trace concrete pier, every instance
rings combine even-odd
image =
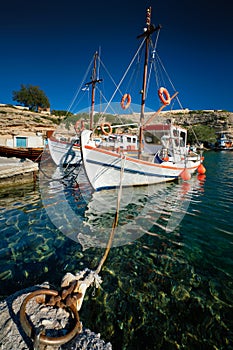
[[[35,181],[36,177],[36,173],[37,174],[39,169],[38,164],[28,159],[22,159],[14,157],[13,158],[1,157],[0,158],[0,188],[10,186],[14,186]]]
[[[44,350],[76,350],[81,349],[92,350],[112,350],[112,345],[102,340],[99,333],[97,334],[86,328],[82,327],[82,331],[67,343],[59,346],[45,345],[39,344],[36,348],[32,339],[27,336],[24,331],[20,322],[19,311],[25,297],[33,291],[43,288],[49,288],[49,284],[45,282],[43,285],[34,286],[18,292],[10,296],[4,301],[0,303],[0,350],[24,350],[28,349],[31,350],[35,349]],[[40,324],[46,324],[48,328],[55,329],[58,323],[64,331],[67,321],[67,316],[61,314],[61,310],[51,309],[45,306],[39,307],[37,303],[30,303],[30,306],[27,311],[27,314],[33,324],[38,326]]]

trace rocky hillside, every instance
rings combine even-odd
[[[0,135],[17,134],[17,131],[30,132],[34,132],[32,133],[38,132],[45,133],[50,130],[56,129],[57,125],[59,124],[60,120],[57,116],[43,114],[21,109],[17,107],[9,106],[0,106]]]
[[[185,126],[205,125],[212,127],[217,130],[225,128],[233,128],[233,112],[208,110],[209,111],[192,111],[187,109],[185,110],[177,110],[164,112],[164,111],[160,113],[160,115],[155,117],[151,123],[159,123],[167,119],[173,119],[174,123]],[[138,121],[140,116],[136,114],[133,116],[128,116],[134,121]],[[145,120],[149,119],[150,113],[148,117],[147,113],[145,116]]]
[[[173,118],[175,123],[184,126],[188,129],[188,142],[191,144],[196,144],[198,139],[198,143],[203,143],[206,148],[212,148],[217,140],[217,136],[216,132],[227,130],[231,134],[233,139],[233,113],[224,111],[188,111],[185,113],[166,113],[165,115],[169,118]]]
[[[49,130],[55,130],[63,119],[63,117],[59,117],[52,115],[47,115],[43,113],[32,112],[18,107],[0,105],[0,135],[3,135],[17,133],[17,130],[22,132],[40,132],[44,133]],[[173,119],[175,123],[188,127],[193,126],[205,126],[213,130],[213,132],[225,129],[229,129],[233,131],[233,113],[225,111],[192,111],[186,110],[182,111],[165,112],[162,112],[160,116],[155,118],[152,123],[158,123],[167,119]],[[129,115],[130,121],[134,120],[138,122],[140,116],[136,115]],[[146,120],[149,118],[146,115]]]
[[[217,130],[216,131],[224,129],[232,128],[233,126],[233,114],[232,112],[220,111],[188,111],[184,113],[178,112],[180,113],[172,113],[167,112],[166,115],[175,119],[176,123],[183,125],[206,125],[210,127],[212,127]]]

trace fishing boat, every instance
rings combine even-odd
[[[78,164],[81,160],[81,153],[78,139],[73,141],[68,142],[63,140],[60,140],[52,136],[48,139],[48,146],[50,154],[54,162],[57,166],[61,166],[74,165]]]
[[[44,149],[44,147],[15,147],[1,146],[0,144],[0,156],[3,157],[14,157],[24,159],[29,159],[35,162],[39,162]]]
[[[61,125],[60,129],[56,130],[48,140],[48,147],[52,158],[55,164],[58,166],[76,165],[80,163],[81,159],[80,140],[80,133],[85,127],[84,120],[77,117],[77,121],[72,126],[69,123]],[[138,146],[138,139],[136,135],[129,132],[121,134],[118,130],[123,129],[137,126],[137,123],[130,123],[126,124],[122,123],[114,126],[115,133],[113,133],[113,129],[109,123],[102,123],[96,128],[95,139],[96,145],[104,147],[106,149],[136,150]],[[102,79],[98,77],[100,68],[104,65],[100,59],[99,53],[96,51],[88,68],[88,72],[85,73],[85,78],[91,69],[91,81],[84,84],[82,82],[79,88],[76,98],[77,99],[78,94],[87,91],[91,85],[91,106],[86,113],[89,117],[89,125],[90,130],[94,129],[94,116],[96,113],[96,105],[95,101],[97,84],[101,83]],[[103,92],[98,89],[102,99],[108,100],[104,97],[103,99]],[[101,109],[104,104],[98,107]],[[114,79],[110,77],[112,81]]]
[[[216,132],[217,136],[217,140],[214,149],[216,151],[233,151],[233,134],[227,130],[225,131]]]
[[[191,152],[187,146],[187,130],[173,123],[172,119],[167,120],[159,126],[151,123],[162,111],[166,107],[170,105],[177,96],[178,92],[174,91],[172,97],[166,87],[160,85],[157,89],[160,106],[156,111],[146,118],[147,114],[145,109],[148,92],[148,81],[151,76],[148,64],[155,65],[156,49],[157,41],[161,26],[155,27],[151,22],[151,8],[148,8],[146,15],[146,25],[143,34],[139,35],[137,39],[142,39],[138,50],[134,57],[138,60],[139,53],[144,48],[144,57],[142,77],[140,110],[139,133],[139,142],[137,155],[132,155],[127,152],[118,150],[112,151],[101,148],[95,144],[93,130],[83,130],[81,134],[81,144],[82,162],[88,179],[92,187],[96,192],[105,189],[130,186],[150,185],[169,181],[173,181],[181,177],[185,180],[189,180],[192,174],[196,172],[203,173],[205,172],[202,153]],[[126,92],[123,96],[120,102],[122,109],[126,109],[131,106],[132,98],[131,94]],[[153,44],[153,35],[157,33],[155,44]],[[107,125],[105,126],[111,129],[111,126]],[[117,87],[119,88],[120,82]]]
[[[48,145],[50,154],[54,162],[58,166],[76,165],[81,162],[81,158],[80,141],[79,137],[73,139],[69,141],[63,138],[58,139],[52,135],[48,140]],[[96,146],[101,147],[105,149],[112,150],[127,150],[136,151],[138,148],[138,139],[137,135],[128,133],[117,133],[107,134],[103,133],[103,135],[96,134],[93,140]],[[124,127],[127,125],[116,125],[115,128],[120,127]]]

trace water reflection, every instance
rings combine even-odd
[[[103,283],[100,289],[93,294],[93,289],[88,290],[80,313],[80,317],[84,325],[97,332],[107,341],[112,343],[114,349],[128,350],[143,349],[148,350],[157,349],[233,349],[233,339],[232,302],[233,298],[232,219],[232,173],[233,159],[232,155],[208,153],[205,160],[207,171],[206,178],[194,177],[190,182],[172,183],[160,186],[156,191],[137,189],[132,193],[128,190],[123,194],[116,237],[120,241],[124,233],[128,238],[132,232],[139,237],[123,245],[116,245],[110,252],[101,272]],[[51,164],[43,175],[43,201],[46,200],[46,210],[40,196],[40,187],[0,192],[0,289],[2,298],[22,288],[47,281],[59,289],[61,279],[67,271],[74,273],[85,268],[95,269],[105,249],[94,245],[93,236],[100,227],[104,227],[101,237],[97,237],[102,242],[108,236],[114,214],[117,191],[106,194],[104,198],[95,195],[75,168],[80,179],[77,185],[73,172],[55,174],[55,169]],[[82,243],[87,250],[83,250],[77,234],[89,234],[90,246],[86,238]],[[70,176],[73,181],[72,187],[69,180]]]
[[[55,168],[51,175],[51,182],[46,178],[42,174],[40,178],[40,187],[43,203],[48,215],[55,226],[68,237],[81,244],[84,250],[93,247],[106,247],[112,228],[117,209],[119,207],[119,215],[117,226],[114,230],[114,239],[112,245],[113,247],[125,245],[139,238],[150,231],[154,225],[161,228],[167,232],[173,231],[179,224],[182,220],[188,209],[192,196],[203,190],[203,184],[204,178],[200,179],[193,177],[191,181],[187,182],[173,183],[167,183],[147,186],[123,188],[119,193],[119,189],[111,190],[106,190],[98,192],[93,192],[89,185],[82,168],[75,169],[67,175],[65,170],[60,168]]]

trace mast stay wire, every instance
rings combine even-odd
[[[152,55],[151,59],[150,70],[148,76],[148,80],[147,91],[148,93],[149,84],[151,77],[153,65],[154,67],[156,78],[157,84],[159,87],[158,74],[156,74],[156,68],[155,59],[157,59],[158,63],[164,71],[167,78],[174,91],[176,91],[175,87],[162,61],[158,54],[157,50],[157,46],[161,28],[161,26],[157,32],[157,33],[154,45],[152,51]],[[176,97],[176,98],[181,109],[183,109],[183,107],[178,97]],[[151,39],[151,43],[152,45],[152,41]]]
[[[165,68],[165,67],[162,62],[162,61],[159,56],[157,52],[156,53],[156,54],[158,61],[163,69],[169,82],[171,85],[174,91],[176,91],[175,87],[168,73]],[[176,97],[176,98],[181,109],[183,109],[183,107],[178,97]]]
[[[152,71],[152,67],[154,62],[156,50],[159,36],[160,32],[161,29],[160,28],[157,32],[155,43],[152,51],[152,56],[150,66],[150,70],[148,75],[148,79],[147,88],[146,95],[147,97],[150,81]],[[150,38],[151,43],[152,43],[152,39]]]
[[[156,70],[155,57],[158,61],[158,62],[162,68],[166,75],[166,76],[174,91],[176,91],[175,87],[167,71],[166,70],[164,65],[161,59],[158,54],[157,49],[156,51],[157,46],[158,38],[160,31],[160,29],[159,29],[157,34],[156,39],[152,53],[152,60],[151,62],[149,76],[148,81],[149,81],[151,74],[152,67],[154,64],[154,67],[157,83],[159,87],[158,80],[158,74],[156,74]],[[191,127],[192,131],[196,140],[197,143],[200,147],[200,143],[194,130],[192,126]],[[179,98],[180,97],[176,97],[178,103],[181,109],[184,109]],[[173,104],[174,106],[174,101]]]
[[[124,79],[132,65],[134,61],[138,54],[138,53],[143,45],[146,39],[144,37],[144,39],[141,43],[141,44],[138,49],[136,53],[130,63],[124,74],[121,79],[116,88],[116,89],[112,95],[112,96],[109,101],[103,113],[104,114],[108,108],[113,99],[120,87]]]
[[[68,108],[67,113],[70,112],[70,111],[73,106],[76,99],[82,88],[85,84],[86,79],[87,81],[87,76],[90,70],[93,63],[93,59],[92,59],[85,73],[82,81],[73,98],[73,99]]]

